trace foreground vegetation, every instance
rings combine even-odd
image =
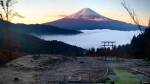
[[[140,81],[137,77],[137,76],[133,74],[128,72],[129,71],[118,69],[114,69],[114,71],[116,75],[117,79],[118,78],[115,83],[118,84],[139,84],[140,82]]]
[[[134,36],[131,42],[132,43],[127,45],[121,46],[120,45],[117,49],[117,53],[116,54],[121,57],[123,56],[126,57],[136,58],[140,58],[148,60],[150,60],[150,28],[149,28],[145,30],[145,32],[141,34],[136,37],[137,36]]]

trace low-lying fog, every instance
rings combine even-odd
[[[116,41],[116,45],[118,45],[116,46],[126,44],[130,43],[130,42],[134,35],[138,36],[137,35],[141,32],[137,31],[122,31],[112,30],[105,29],[101,30],[80,30],[84,33],[76,35],[49,35],[41,36],[42,39],[49,40],[49,41],[52,40],[56,40],[64,42],[69,44],[78,46],[84,48],[88,49],[89,48],[96,48],[101,47],[102,44],[101,41]]]

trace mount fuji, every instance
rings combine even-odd
[[[89,8],[85,8],[76,13],[66,17],[64,18],[73,19],[81,19],[85,20],[98,21],[106,21],[109,19],[97,13]]]
[[[101,15],[89,8],[85,8],[81,10],[74,14],[70,15],[58,20],[51,22],[45,23],[46,25],[50,25],[66,29],[77,30],[87,30],[102,29],[109,29],[114,30],[127,31],[138,30],[137,26],[129,23],[127,23],[120,21],[111,19]]]

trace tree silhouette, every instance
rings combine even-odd
[[[17,2],[13,0],[0,0],[0,19],[10,22],[8,21],[11,21],[12,18],[16,16],[19,17],[23,18],[23,16],[22,16],[17,12],[13,10],[14,3],[15,5]]]
[[[15,59],[14,58],[14,53],[16,53],[17,49],[19,46],[19,45],[16,40],[12,39],[15,37],[15,33],[14,35],[15,32],[10,29],[11,24],[10,26],[9,22],[13,19],[13,17],[17,16],[18,17],[23,17],[20,15],[16,12],[15,12],[13,7],[17,2],[13,0],[0,0],[0,20],[2,20],[6,22],[7,24],[1,28],[4,32],[3,33],[3,49],[2,47],[1,52],[5,52],[4,54],[8,59],[9,60]]]
[[[139,20],[134,10],[135,9],[130,8],[129,5],[124,1],[126,0],[123,0],[121,3],[124,8],[128,13],[133,21],[138,27],[138,29],[139,29],[141,33],[143,33],[142,30]]]
[[[150,17],[149,19],[148,28],[150,28]]]

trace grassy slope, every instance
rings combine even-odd
[[[137,75],[132,75],[134,74],[130,73],[127,71],[126,70],[114,69],[114,71],[117,77],[119,78],[116,82],[116,84],[139,84],[139,79],[135,76]]]

